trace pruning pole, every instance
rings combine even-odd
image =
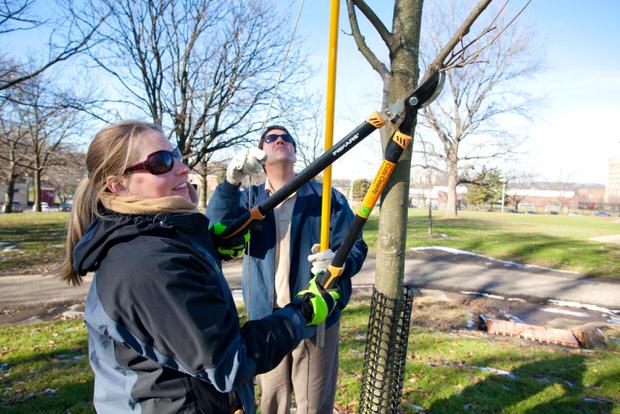
[[[335,92],[338,37],[339,15],[339,0],[331,0],[330,7],[330,32],[328,50],[328,66],[327,89],[325,136],[324,150],[327,151],[333,146],[333,135],[335,104]],[[321,230],[320,247],[321,251],[329,250],[329,238],[330,222],[332,169],[331,165],[323,171],[322,209],[321,220]],[[317,346],[321,349],[324,345],[325,325],[323,324],[317,328]]]

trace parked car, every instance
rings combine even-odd
[[[59,207],[59,211],[64,212],[72,211],[71,210],[71,204],[68,204],[64,203],[66,204],[61,204]]]
[[[14,213],[19,213],[24,211],[24,209],[22,203],[17,201],[13,201],[11,204],[11,211]],[[1,208],[1,210],[4,214],[6,211],[6,204],[3,204]]]
[[[610,217],[610,214],[604,211],[598,211],[592,214],[593,216],[604,217]]]
[[[47,202],[41,202],[41,211],[44,212],[50,211],[49,206]],[[33,211],[36,211],[36,203],[32,208]]]

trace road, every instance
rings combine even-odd
[[[481,257],[438,250],[409,252],[405,264],[405,283],[415,287],[455,292],[479,292],[502,296],[506,298],[521,298],[531,301],[556,300],[597,306],[620,312],[620,281],[597,279],[575,274],[535,268],[523,268]],[[88,276],[80,287],[68,286],[55,277],[37,275],[0,276],[0,309],[5,309],[61,301],[79,301],[84,299],[92,278]],[[375,272],[375,257],[368,257],[360,273],[353,278],[354,286],[359,287],[371,286],[374,282]],[[232,289],[237,290],[241,288],[241,262],[226,263],[223,270]]]

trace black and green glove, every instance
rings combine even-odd
[[[306,325],[319,325],[323,323],[332,312],[336,305],[337,301],[340,297],[340,293],[336,289],[325,290],[317,280],[318,275],[310,280],[307,288],[296,295],[292,303],[298,305],[306,321]]]
[[[216,222],[209,227],[209,231],[217,252],[222,260],[229,260],[240,257],[242,256],[246,245],[250,238],[250,234],[248,230],[245,234],[240,234],[230,238],[224,239],[221,237],[227,230],[228,226],[220,222]]]

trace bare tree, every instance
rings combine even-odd
[[[104,15],[88,24],[77,15],[68,15],[59,21],[51,23],[52,27],[47,47],[50,52],[46,61],[33,67],[28,71],[22,71],[18,65],[14,64],[8,59],[0,59],[0,92],[33,78],[52,67],[81,53],[93,46],[93,35],[108,16]],[[34,12],[37,7],[37,0],[5,0],[0,3],[0,36],[13,32],[33,30],[50,24],[50,20],[36,17]],[[59,10],[67,10],[72,8],[71,0],[57,2]]]
[[[266,104],[275,85],[273,79],[282,66],[284,49],[287,45],[289,25],[284,16],[278,16],[272,3],[246,0],[231,2],[215,0],[153,2],[149,0],[90,1],[93,11],[100,2],[113,11],[98,35],[102,47],[91,50],[90,54],[100,67],[116,79],[127,97],[127,103],[148,116],[157,124],[169,129],[190,167],[196,166],[210,153],[245,142],[249,139],[248,135],[258,129],[257,115]],[[301,79],[297,75],[303,71],[299,55],[293,52],[280,80],[284,84]]]
[[[70,200],[74,193],[80,180],[88,174],[84,164],[85,154],[67,145],[68,148],[60,150],[56,152],[56,162],[51,165],[46,169],[43,180],[54,187],[56,195],[62,204],[66,203]]]
[[[0,173],[5,186],[5,212],[9,213],[12,212],[12,203],[14,199],[15,184],[18,177],[30,166],[26,148],[26,141],[27,131],[18,121],[13,107],[8,100],[0,101]]]
[[[413,90],[419,75],[420,30],[422,17],[422,0],[395,0],[391,32],[364,0],[347,0],[348,13],[353,37],[361,53],[383,81],[383,109],[389,104],[403,98]],[[404,270],[404,250],[406,235],[408,195],[408,185],[410,177],[411,146],[403,154],[383,194],[379,231],[377,254],[377,289],[391,297],[398,297],[401,293]],[[470,41],[465,40],[473,24],[488,6],[492,0],[480,0],[457,28],[456,24],[448,28],[447,32],[454,31],[430,62],[426,71],[421,78],[421,82],[429,78],[433,73],[451,68],[468,65],[477,61],[477,57],[483,48],[473,51],[473,45],[479,43],[492,31],[487,25]],[[360,30],[357,19],[357,9],[369,21],[389,51],[389,63],[382,62],[369,46]],[[382,130],[382,142],[385,147],[393,131]],[[408,135],[413,136],[416,124],[414,121]]]
[[[298,99],[280,103],[281,110],[274,122],[278,123],[280,118],[284,124],[294,136],[297,142],[297,159],[302,169],[309,165],[319,156],[324,152],[324,114],[325,110],[324,97],[320,92],[310,93],[303,91],[296,95]]]
[[[492,43],[474,52],[476,64],[470,64],[453,71],[446,71],[448,89],[442,99],[424,109],[420,121],[423,126],[429,129],[439,142],[441,150],[440,158],[445,164],[448,175],[448,197],[446,211],[448,217],[457,216],[456,186],[461,182],[460,167],[463,163],[468,166],[511,155],[525,139],[503,125],[510,115],[518,115],[529,119],[530,115],[536,108],[536,100],[520,86],[521,81],[535,73],[539,65],[539,60],[533,50],[532,35],[522,26],[513,23],[503,34]],[[444,28],[456,25],[466,12],[466,7],[452,3],[449,7],[435,4],[429,16],[432,49],[429,53],[435,53],[442,48],[446,33]],[[494,18],[481,22],[489,28],[506,26],[505,19],[497,12],[489,14]]]
[[[78,133],[81,123],[79,111],[69,107],[63,102],[57,100],[59,96],[64,96],[53,89],[52,82],[41,75],[21,83],[17,97],[17,101],[29,103],[25,105],[15,104],[16,120],[25,133],[23,144],[25,148],[24,157],[27,161],[28,168],[32,172],[35,191],[35,209],[41,212],[41,179],[48,168],[53,165],[63,164],[63,160],[58,155],[68,141]]]
[[[383,109],[392,102],[396,102],[412,92],[419,77],[418,64],[423,0],[395,0],[392,21],[392,28],[390,31],[364,0],[347,0],[348,13],[353,37],[361,53],[383,81]],[[412,151],[410,146],[403,154],[383,193],[377,247],[376,274],[375,281],[377,290],[390,298],[401,298],[403,289],[408,198],[411,158]],[[475,21],[492,0],[481,0],[472,9],[459,26],[451,26],[446,33],[454,31],[429,64],[427,70],[421,78],[422,83],[434,73],[455,67],[466,66],[478,60],[477,53],[471,53],[472,47],[493,30],[485,27],[472,41],[464,40]],[[389,59],[388,63],[381,61],[369,46],[360,30],[357,19],[357,11],[361,12],[373,27],[387,48]],[[391,395],[389,390],[392,385],[389,380],[374,384],[375,380],[371,380],[375,386]],[[391,135],[391,131],[382,134],[382,142],[385,147]],[[415,119],[406,133],[410,136],[414,135],[416,124]],[[391,349],[388,338],[382,338],[384,349]],[[376,412],[387,412],[387,407],[377,407],[373,405],[373,409],[382,409]],[[389,333],[396,335],[396,330]]]
[[[417,142],[419,142],[420,150],[416,150],[414,146],[413,151],[414,155],[419,154],[421,155],[422,163],[412,163],[412,167],[417,167],[422,168],[425,172],[425,183],[428,194],[428,196],[423,196],[423,200],[428,202],[427,219],[428,236],[433,234],[432,193],[433,186],[437,175],[443,172],[437,164],[436,151],[433,144],[422,139]]]

